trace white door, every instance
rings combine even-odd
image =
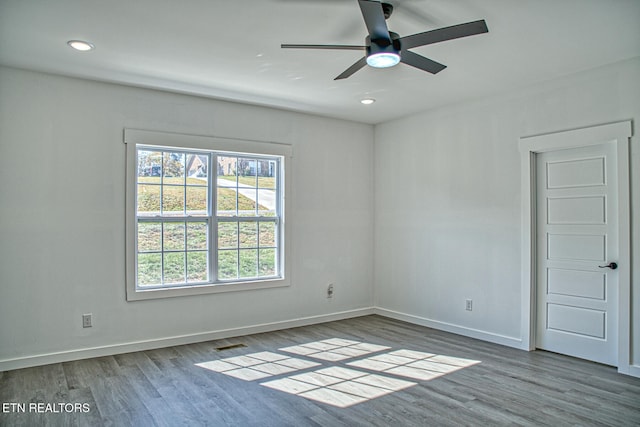
[[[615,149],[612,143],[540,153],[536,154],[536,182],[537,252],[536,256],[537,298],[536,347],[543,349],[616,366],[618,362],[618,272],[612,263],[618,262],[618,220],[617,203],[618,190]]]

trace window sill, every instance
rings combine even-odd
[[[290,285],[289,280],[285,278],[277,278],[273,279],[237,282],[221,283],[191,286],[164,288],[140,289],[127,292],[127,301],[134,301],[166,298],[190,296],[219,293],[243,291],[261,289],[267,289],[281,287],[286,287]]]

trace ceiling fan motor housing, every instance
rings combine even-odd
[[[365,41],[366,49],[367,63],[372,66],[379,68],[384,68],[395,65],[400,61],[401,44],[400,37],[397,33],[389,32],[390,39],[375,39],[371,40],[370,36],[367,36]],[[372,59],[378,57],[395,58],[395,60],[389,63],[383,60],[383,65],[375,65],[375,60]]]

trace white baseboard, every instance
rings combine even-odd
[[[518,349],[522,349],[522,339],[496,334],[484,331],[421,317],[382,308],[376,306],[373,313],[383,316],[427,327],[452,333],[477,339]]]
[[[522,343],[520,339],[492,333],[403,313],[378,307],[371,307],[283,321],[274,322],[229,329],[155,339],[58,352],[0,360],[0,372],[88,358],[106,356],[131,352],[150,350],[159,348],[203,342],[304,326],[358,317],[374,314],[414,324],[515,348],[522,349]],[[628,371],[622,373],[636,377],[640,377],[640,365],[630,365]]]
[[[640,378],[640,365],[629,365],[625,367],[619,367],[618,370],[619,373],[635,377]]]
[[[0,372],[24,368],[89,358],[106,356],[131,352],[148,350],[166,347],[196,343],[254,334],[334,321],[374,314],[374,308],[359,309],[282,321],[201,333],[184,335],[148,340],[65,351],[0,360]]]
[[[373,308],[374,314],[399,320],[418,325],[448,332],[514,348],[526,351],[531,350],[525,345],[521,339],[488,332],[430,319],[378,307]],[[640,378],[640,365],[628,365],[618,369],[618,373]]]

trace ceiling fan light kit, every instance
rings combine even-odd
[[[367,65],[376,68],[388,68],[397,65],[400,61],[400,54],[393,52],[379,52],[377,53],[369,54],[366,59]]]
[[[316,49],[364,50],[366,54],[333,80],[345,79],[367,65],[376,68],[385,68],[392,67],[401,62],[430,73],[435,74],[443,70],[446,66],[409,50],[409,49],[454,39],[480,34],[489,32],[485,20],[480,20],[424,32],[402,37],[388,29],[386,21],[391,15],[393,8],[392,4],[371,0],[357,0],[369,34],[365,37],[365,45],[361,46],[347,45],[322,45],[282,44],[281,48]]]

